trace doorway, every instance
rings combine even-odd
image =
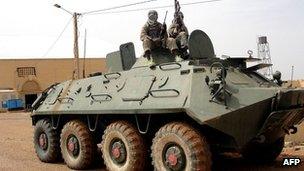
[[[30,109],[33,107],[31,107],[34,102],[37,98],[37,94],[26,94],[25,97],[25,107],[26,109]]]

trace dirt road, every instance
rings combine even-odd
[[[31,125],[31,121],[28,113],[0,113],[0,170],[68,170],[65,165],[61,164],[49,164],[41,163],[36,156],[33,146],[33,139],[32,137],[33,133],[33,129]]]
[[[0,113],[0,170],[68,170],[64,163],[50,164],[43,163],[39,161],[35,154],[32,141],[33,129],[30,118],[29,113]],[[304,150],[302,149],[296,151],[292,148],[285,150],[285,154],[283,154],[278,158],[276,162],[266,165],[258,166],[251,164],[245,162],[238,157],[234,157],[228,158],[218,161],[214,163],[214,170],[229,170],[233,171],[238,170],[250,170],[269,171],[274,170],[278,171],[282,170],[287,171],[300,170],[304,170]],[[302,158],[302,162],[300,166],[294,167],[282,167],[282,158],[285,157],[292,157],[290,156],[300,157]],[[102,167],[97,167],[96,169],[102,170]]]

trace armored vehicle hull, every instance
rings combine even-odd
[[[33,106],[32,120],[35,127],[34,143],[38,157],[45,162],[54,162],[62,155],[69,168],[82,169],[89,167],[93,160],[98,143],[105,163],[109,170],[142,170],[149,167],[146,161],[149,161],[148,147],[151,146],[152,165],[157,170],[211,170],[211,151],[214,156],[222,152],[233,151],[242,153],[245,158],[259,160],[263,162],[274,160],[280,153],[283,147],[285,134],[296,133],[296,126],[304,119],[304,90],[283,88],[258,73],[253,67],[246,67],[246,61],[254,58],[234,58],[220,59],[215,57],[212,44],[208,36],[201,31],[194,31],[190,37],[190,59],[178,62],[174,61],[171,55],[164,50],[157,51],[153,54],[157,65],[150,66],[146,65],[146,59],[140,58],[132,67],[125,70],[120,70],[113,66],[111,72],[102,75],[76,80],[70,80],[52,86],[37,99]],[[126,60],[126,52],[121,49],[121,56]]]

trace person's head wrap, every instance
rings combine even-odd
[[[150,12],[149,10],[148,17],[148,22],[151,26],[152,25],[156,23],[158,18],[158,14],[157,11],[153,10],[151,10]]]

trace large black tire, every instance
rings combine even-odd
[[[88,128],[83,122],[76,120],[66,123],[62,130],[60,142],[60,145],[63,159],[69,168],[74,169],[80,170],[81,169],[86,169],[90,167],[92,163],[94,154],[94,149],[95,149],[92,137],[90,132]]]
[[[194,171],[210,171],[212,163],[211,154],[209,146],[204,137],[199,134],[195,129],[185,123],[173,122],[166,125],[160,128],[153,140],[151,158],[152,156],[152,163],[156,171],[161,171],[168,170],[177,171],[181,170]]]
[[[59,144],[60,144],[59,140],[59,136],[56,130],[53,129],[49,120],[45,119],[41,120],[39,120],[36,124],[34,130],[34,147],[37,155],[39,159],[43,162],[51,163],[53,162],[57,162],[60,158],[60,148]]]
[[[252,142],[247,145],[242,151],[242,157],[251,162],[265,163],[274,161],[279,155],[281,152],[284,146],[284,137],[281,137],[273,143],[271,144],[263,144],[256,142]]]
[[[118,121],[109,125],[104,132],[104,134],[102,137],[101,147],[102,155],[104,162],[106,166],[109,171],[141,171],[145,169],[146,158],[146,154],[145,145],[143,140],[137,129],[127,122],[123,121]]]

